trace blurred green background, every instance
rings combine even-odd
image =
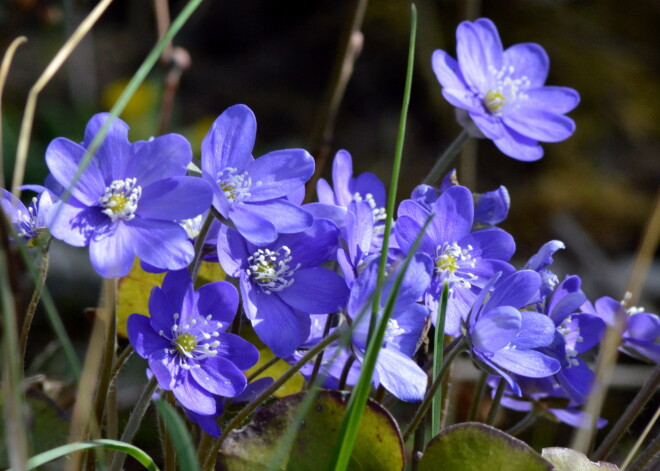
[[[545,157],[536,163],[522,163],[504,156],[487,140],[472,145],[457,164],[459,180],[480,193],[504,184],[510,191],[512,202],[510,218],[501,225],[516,238],[518,267],[549,239],[562,239],[569,248],[555,257],[557,274],[581,274],[588,297],[622,297],[641,235],[654,206],[660,182],[659,144],[660,130],[660,63],[657,46],[660,3],[653,0],[488,0],[480,1],[417,0],[419,19],[415,72],[398,200],[406,197],[460,130],[450,105],[444,101],[430,66],[431,51],[442,48],[455,55],[455,27],[464,19],[487,16],[497,24],[504,47],[523,41],[543,44],[552,60],[548,84],[573,87],[581,93],[582,103],[570,115],[578,124],[574,136],[565,142],[544,145]],[[173,42],[190,54],[191,66],[183,72],[167,131],[182,133],[192,141],[195,154],[213,119],[229,106],[241,102],[251,107],[257,116],[258,130],[255,156],[283,147],[304,147],[314,152],[312,139],[336,57],[355,2],[322,0],[307,2],[252,0],[234,1],[206,0]],[[59,136],[81,141],[86,122],[94,112],[107,111],[158,38],[152,0],[117,0],[39,98],[29,153],[27,183],[41,183],[47,172],[43,154],[50,140]],[[352,153],[355,172],[372,171],[388,182],[403,92],[409,30],[409,2],[400,0],[371,0],[363,22],[364,43],[337,118],[331,153],[343,148]],[[27,92],[70,33],[97,2],[78,0],[1,0],[0,5],[0,48],[4,51],[14,38],[24,34],[29,41],[17,51],[2,98],[5,188],[8,184]],[[99,287],[83,249],[71,256],[65,247],[55,247],[50,285],[57,295],[65,319],[77,319],[83,306],[95,305]],[[157,133],[168,65],[158,66],[121,117],[132,127],[131,139],[145,139]],[[656,313],[660,304],[660,266],[656,259],[641,293],[641,305]],[[71,322],[71,333],[83,340],[88,324]],[[184,1],[172,0],[168,3],[173,15],[182,9]],[[51,335],[44,320],[44,340]],[[329,164],[322,173],[329,176]]]

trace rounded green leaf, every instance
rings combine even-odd
[[[419,466],[419,471],[494,471],[551,471],[553,466],[525,443],[493,427],[479,423],[463,423],[448,427],[430,441],[424,453]]]
[[[280,399],[257,412],[250,423],[243,428],[230,432],[222,444],[219,460],[222,469],[229,471],[267,471],[280,452],[279,448],[287,428],[293,425],[297,410],[308,392],[303,392]],[[322,471],[329,469],[331,457],[348,401],[348,395],[335,391],[321,390],[311,404],[294,439],[290,452],[285,454],[284,463],[277,469],[282,471],[309,470]],[[376,402],[370,400],[365,410],[356,444],[351,456],[350,470],[373,471],[402,471],[404,466],[403,444],[397,424],[387,410]]]

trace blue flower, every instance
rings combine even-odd
[[[524,310],[538,295],[541,279],[537,273],[529,270],[522,270],[512,274],[497,283],[498,275],[492,278],[476,300],[473,307],[462,328],[466,335],[472,356],[485,370],[503,377],[516,395],[521,396],[521,389],[516,380],[514,375],[532,378],[546,377],[554,374],[560,370],[561,366],[559,361],[538,351],[539,348],[548,346],[553,342],[555,334],[555,325],[549,317],[541,313]]]
[[[128,142],[128,126],[119,119],[115,119],[106,137],[71,192],[71,197],[66,201],[59,201],[53,208],[49,229],[53,236],[73,246],[89,246],[92,265],[98,273],[107,278],[124,276],[129,272],[136,256],[153,266],[172,270],[186,267],[193,258],[193,248],[185,231],[178,221],[195,217],[208,209],[211,203],[212,191],[208,184],[199,178],[185,176],[192,157],[190,145],[181,135],[169,134],[146,141]],[[88,146],[108,118],[108,114],[97,114],[88,122],[83,143],[79,144],[64,138],[58,138],[51,142],[46,152],[46,161],[56,185],[68,189]]]
[[[505,154],[518,160],[529,161],[540,159],[544,154],[539,142],[557,142],[568,138],[575,130],[575,122],[563,115],[575,108],[579,101],[579,94],[571,88],[544,85],[548,74],[549,62],[546,52],[540,45],[532,43],[516,44],[504,50],[496,27],[490,19],[482,18],[474,22],[464,21],[456,28],[458,62],[444,51],[436,49],[432,58],[432,67],[442,87],[443,96],[453,105],[462,111],[458,121],[465,121],[467,126],[476,125],[478,137],[488,137]]]
[[[587,301],[582,307],[582,311],[598,316],[609,326],[614,327],[618,325],[622,327],[621,343],[619,350],[642,361],[649,361],[655,363],[660,363],[660,317],[654,313],[643,312],[643,309],[633,308],[626,310],[622,304],[610,297],[600,297],[593,305]]]
[[[195,291],[189,273],[185,270],[167,273],[161,288],[153,287],[149,300],[149,317],[139,314],[132,314],[128,319],[127,328],[130,341],[138,355],[146,359],[161,388],[172,392],[178,401],[189,411],[202,416],[212,416],[218,413],[218,396],[235,397],[246,388],[246,378],[243,372],[253,366],[258,360],[258,351],[253,345],[238,336],[224,331],[231,325],[238,306],[238,294],[235,288],[227,282],[221,281],[207,284]]]
[[[449,284],[449,294],[445,331],[449,335],[460,335],[460,321],[467,313],[481,289],[496,272],[512,273],[514,269],[507,262],[515,251],[515,244],[511,235],[499,228],[487,228],[472,232],[474,217],[474,204],[471,192],[463,186],[452,186],[441,194],[433,204],[430,211],[412,200],[406,200],[400,204],[394,232],[399,246],[405,253],[410,250],[429,215],[433,213],[433,218],[421,240],[419,252],[428,255],[435,263],[433,279],[425,296],[425,301],[432,313],[436,313],[440,294],[445,283]]]
[[[273,242],[280,233],[292,233],[304,231],[312,225],[313,216],[285,197],[304,191],[304,184],[314,173],[314,160],[307,151],[300,149],[288,149],[270,152],[257,159],[252,154],[256,133],[256,117],[246,105],[236,105],[227,109],[217,118],[202,144],[202,164],[203,178],[209,182],[214,190],[213,205],[224,218],[229,219],[241,235],[256,245],[265,245]]]
[[[329,269],[319,266],[335,257],[339,230],[330,220],[317,219],[307,231],[291,234],[282,234],[273,242],[264,246],[258,246],[245,239],[236,231],[225,227],[218,233],[218,258],[226,273],[239,279],[243,305],[245,311],[260,339],[278,356],[285,358],[291,355],[308,337],[310,330],[310,314],[322,314],[336,312],[347,303],[348,289],[343,278]]]
[[[2,195],[0,199],[0,204],[4,213],[8,218],[17,236],[29,245],[34,244],[35,239],[40,235],[47,226],[47,221],[52,207],[56,198],[53,194],[41,187],[38,196],[33,197],[27,208],[19,199],[12,195],[9,191],[2,189]]]

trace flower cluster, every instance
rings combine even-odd
[[[314,172],[314,159],[303,149],[275,150],[255,159],[256,117],[246,105],[234,105],[219,115],[204,139],[201,152],[201,178],[187,174],[192,158],[191,146],[183,136],[170,134],[131,144],[126,123],[102,113],[89,120],[82,144],[60,137],[47,146],[46,159],[51,175],[28,209],[4,189],[1,203],[17,239],[31,241],[47,228],[54,237],[76,247],[88,246],[92,265],[102,277],[113,278],[128,274],[137,256],[151,271],[168,271],[161,286],[151,290],[148,316],[138,312],[128,317],[128,338],[163,391],[170,391],[192,420],[214,437],[221,433],[216,419],[223,411],[225,398],[242,398],[254,393],[260,383],[248,383],[244,372],[258,362],[258,348],[230,330],[239,305],[261,342],[277,356],[293,363],[331,332],[346,326],[351,335],[331,343],[317,363],[301,367],[308,378],[314,370],[325,377],[325,386],[343,388],[358,382],[374,325],[382,320],[386,329],[371,382],[403,401],[421,401],[427,392],[424,346],[433,325],[442,334],[453,337],[479,368],[491,375],[490,385],[504,388],[504,404],[520,411],[555,399],[548,411],[561,420],[577,426],[595,379],[587,359],[610,325],[622,332],[620,350],[639,359],[660,363],[660,321],[657,315],[628,308],[606,296],[590,304],[577,275],[560,280],[550,269],[554,252],[565,247],[561,241],[549,241],[519,270],[510,263],[516,249],[513,236],[498,226],[509,214],[510,200],[505,186],[479,195],[459,183],[454,171],[437,187],[421,184],[390,214],[385,213],[386,187],[373,173],[353,174],[352,156],[344,149],[335,154],[331,182],[321,178],[317,185],[318,201],[302,205],[306,183]],[[544,50],[536,44],[519,44],[503,51],[496,28],[489,19],[461,23],[457,32],[457,61],[441,50],[433,54],[433,67],[448,101],[465,112],[465,118],[507,155],[520,160],[538,160],[543,152],[538,142],[554,142],[570,137],[575,123],[564,115],[578,104],[579,96],[573,89],[544,86],[549,64]],[[195,290],[191,273],[202,256],[219,264],[234,284],[216,280]],[[384,254],[385,219],[393,217],[392,237]],[[108,131],[100,146],[88,156],[93,141],[105,127]],[[448,292],[445,322],[441,323],[441,293]],[[386,271],[379,279],[381,257]],[[392,296],[392,310],[384,309]]]

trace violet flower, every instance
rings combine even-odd
[[[436,313],[441,291],[446,282],[449,286],[449,294],[446,318],[445,331],[448,335],[459,336],[461,319],[466,315],[480,290],[495,273],[500,272],[508,274],[515,270],[507,262],[515,251],[515,244],[511,235],[501,229],[493,227],[472,232],[474,217],[474,204],[471,192],[463,186],[452,186],[441,194],[434,203],[430,211],[411,200],[404,201],[399,205],[398,216],[394,231],[399,247],[405,252],[410,250],[429,215],[433,213],[433,218],[421,240],[418,252],[428,255],[435,263],[433,279],[425,296],[425,302],[432,313]],[[432,315],[434,323],[436,315]]]
[[[557,142],[568,138],[575,130],[575,123],[564,115],[575,108],[579,101],[579,94],[571,88],[544,85],[548,74],[549,62],[546,52],[540,45],[532,43],[515,44],[504,51],[496,26],[488,18],[480,18],[474,22],[464,21],[456,28],[458,62],[442,50],[435,50],[432,59],[432,67],[442,87],[442,93],[446,100],[463,112],[458,119],[469,128],[473,124],[478,130],[475,137],[488,137],[505,154],[518,160],[529,161],[540,159],[544,154],[539,142]]]
[[[333,222],[318,218],[307,231],[291,234],[282,234],[273,242],[265,246],[257,246],[241,236],[238,232],[225,227],[218,233],[218,258],[226,273],[239,279],[243,305],[247,316],[260,339],[278,356],[285,358],[291,355],[308,337],[310,330],[310,314],[322,314],[336,312],[347,303],[348,289],[344,280],[336,273],[319,265],[335,257],[339,230]]]
[[[532,378],[546,377],[554,374],[560,370],[561,366],[559,361],[536,350],[549,345],[554,341],[555,325],[549,317],[541,313],[525,310],[538,295],[541,279],[537,273],[529,270],[522,270],[512,274],[497,283],[499,275],[494,276],[480,294],[462,328],[465,332],[473,359],[487,371],[503,377],[517,396],[523,393],[514,375]]]
[[[251,156],[256,135],[256,119],[252,111],[245,105],[234,105],[226,110],[217,118],[202,144],[202,164],[203,178],[210,183],[214,190],[213,205],[224,218],[229,219],[241,235],[255,245],[266,245],[273,242],[280,233],[292,233],[304,231],[312,225],[313,216],[286,197],[304,190],[304,184],[314,173],[314,160],[307,151],[300,149],[288,149],[270,152],[257,159]]]
[[[0,188],[3,192],[0,196],[0,204],[3,212],[8,219],[13,228],[14,233],[29,246],[34,245],[36,239],[46,228],[49,215],[54,203],[55,196],[48,191],[44,189],[36,196],[32,198],[28,208],[21,201],[8,191]]]
[[[240,337],[224,331],[231,325],[238,306],[238,293],[231,284],[221,281],[207,284],[195,291],[189,274],[185,269],[166,274],[161,288],[154,287],[149,298],[149,317],[139,314],[133,314],[128,318],[127,327],[130,342],[138,355],[148,360],[149,368],[156,378],[161,388],[172,392],[178,401],[188,410],[201,416],[212,416],[218,412],[217,396],[235,397],[245,389],[247,381],[243,373],[257,362],[259,354],[254,346]]]
[[[628,355],[643,361],[660,363],[660,318],[656,314],[645,312],[638,308],[630,308],[626,310],[622,304],[608,296],[597,299],[593,305],[587,301],[582,307],[582,311],[599,316],[610,328],[621,324],[623,328],[619,350]]]
[[[124,276],[129,272],[136,256],[153,266],[172,270],[186,267],[193,258],[193,248],[184,229],[177,221],[195,217],[208,209],[211,203],[212,191],[208,184],[199,178],[185,176],[187,167],[192,158],[191,146],[181,135],[169,134],[148,141],[128,142],[128,125],[119,119],[115,118],[105,139],[71,191],[71,197],[66,201],[61,200],[53,207],[50,229],[53,236],[73,246],[89,246],[92,265],[98,273],[107,278]],[[66,188],[70,186],[88,146],[108,118],[108,114],[103,113],[93,116],[87,126],[83,143],[79,144],[64,138],[58,138],[51,142],[46,152],[46,161],[56,184]]]

